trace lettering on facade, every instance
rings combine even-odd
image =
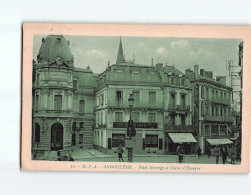
[[[134,123],[135,127],[136,128],[158,128],[158,123],[143,123],[136,122]],[[114,122],[113,124],[113,128],[127,128],[128,126],[128,122]]]

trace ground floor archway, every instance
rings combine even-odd
[[[51,130],[51,150],[58,150],[63,149],[63,125],[59,123],[56,123],[52,125]]]

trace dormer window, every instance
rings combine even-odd
[[[121,70],[117,70],[115,73],[115,79],[117,80],[121,80],[123,77],[122,71]]]
[[[140,76],[139,72],[133,72],[132,77],[134,81],[139,81],[140,80]]]
[[[155,75],[152,71],[152,73],[150,73],[150,79],[151,81],[155,81]]]

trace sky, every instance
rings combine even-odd
[[[132,60],[134,53],[135,63],[147,65],[151,66],[151,59],[154,58],[154,64],[161,63],[172,66],[173,65],[178,69],[183,72],[188,68],[193,70],[193,65],[198,64],[200,69],[203,69],[214,72],[214,76],[227,76],[228,72],[226,69],[226,60],[234,60],[234,65],[238,65],[238,46],[242,39],[217,39],[185,38],[155,37],[121,37],[124,52],[126,60]],[[66,40],[70,40],[70,48],[74,58],[74,67],[86,68],[88,65],[92,69],[94,73],[102,73],[106,68],[109,60],[111,64],[115,64],[118,51],[120,37],[84,36],[65,36]],[[33,56],[35,60],[41,45],[41,41],[42,37],[46,37],[46,35],[34,35],[34,45]]]

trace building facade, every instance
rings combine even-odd
[[[42,43],[37,57],[37,61],[33,61],[33,84],[32,88],[33,96],[32,116],[33,114],[32,127],[32,147],[33,151],[42,152],[49,151],[68,150],[74,148],[75,146],[92,147],[93,145],[94,107],[94,78],[93,73],[89,68],[85,69],[75,68],[73,58],[69,46],[69,42],[61,35],[51,35],[42,39]]]
[[[136,131],[134,153],[137,154],[154,153],[163,154],[172,152],[176,152],[177,144],[185,140],[173,140],[172,136],[175,137],[182,135],[189,138],[185,141],[188,142],[192,139],[192,143],[196,142],[192,134],[192,121],[191,98],[192,89],[188,78],[174,67],[168,66],[164,67],[162,63],[150,66],[135,63],[134,60],[130,61],[124,59],[123,49],[121,40],[120,39],[117,61],[114,65],[108,66],[104,72],[98,76],[97,82],[97,86],[95,94],[96,102],[95,112],[96,116],[96,127],[94,135],[94,142],[95,148],[108,154],[115,154],[120,143],[124,147],[126,138],[127,123],[130,117],[128,97],[133,93],[134,101],[132,114],[132,118],[136,126]],[[191,153],[191,146],[189,150]]]
[[[201,69],[199,74],[199,65],[194,65],[194,71],[187,69],[185,74],[171,66],[165,66],[161,63],[148,65],[137,64],[134,60],[125,60],[121,39],[120,40],[116,63],[108,66],[102,74],[94,74],[90,68],[75,68],[74,59],[69,46],[69,42],[61,35],[50,35],[43,39],[36,61],[33,61],[33,91],[32,150],[38,152],[71,150],[75,148],[85,149],[94,148],[106,154],[115,154],[119,145],[125,146],[125,141],[127,137],[127,125],[130,115],[128,98],[132,93],[134,102],[131,115],[136,127],[134,154],[145,154],[149,153],[164,154],[172,154],[177,152],[177,146],[182,144],[186,153],[193,153],[197,147],[201,147],[203,153],[216,141],[228,144],[229,130],[233,121],[231,115],[231,88],[226,85],[226,77],[217,77],[213,80],[213,73]]]
[[[203,153],[205,153],[212,147],[216,145],[227,145],[232,143],[229,139],[230,128],[233,122],[233,119],[231,115],[231,96],[232,88],[226,85],[226,77],[222,76],[217,76],[215,80],[213,77],[213,72],[201,69],[199,74],[199,66],[195,64],[194,68],[194,72],[187,68],[186,73],[187,77],[189,78],[193,87],[193,99],[192,101],[194,105],[193,108],[193,125],[196,132],[196,138],[198,141],[198,145],[202,150]]]

